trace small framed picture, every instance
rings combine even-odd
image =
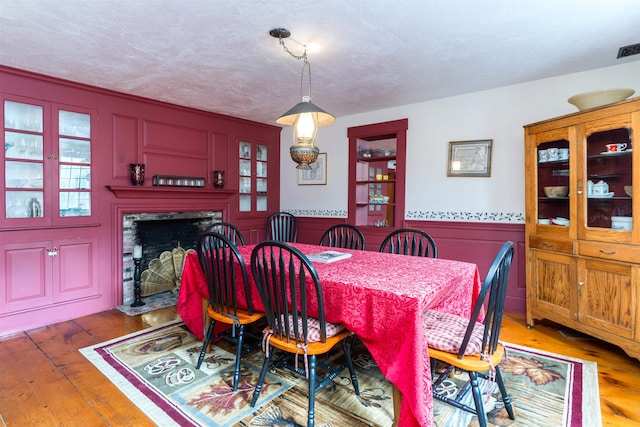
[[[310,164],[311,170],[298,170],[298,185],[327,185],[327,153],[319,153],[316,161]]]
[[[491,167],[492,140],[472,140],[470,141],[453,141],[449,142],[449,152],[447,176],[452,177],[490,177]]]

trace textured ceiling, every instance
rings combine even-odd
[[[616,60],[618,47],[640,42],[638,0],[387,0],[81,0],[0,0],[0,64],[123,92],[271,124],[274,119],[300,100],[302,62],[291,57],[268,32],[275,27],[289,28],[293,36],[285,41],[289,49],[299,56],[307,44],[312,69],[312,101],[338,117],[640,60],[640,55]]]

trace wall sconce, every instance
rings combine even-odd
[[[294,127],[293,138],[293,144],[290,148],[290,153],[292,160],[298,164],[297,169],[306,170],[312,169],[309,164],[315,162],[318,156],[319,150],[314,144],[315,138],[317,133],[318,127],[331,124],[335,121],[335,117],[321,108],[311,102],[311,69],[310,64],[307,58],[306,46],[303,54],[299,56],[292,53],[284,44],[284,39],[290,36],[290,32],[282,28],[271,29],[269,33],[272,37],[278,38],[280,44],[287,53],[296,59],[304,61],[301,77],[301,91],[302,101],[276,119],[276,123],[283,125]],[[304,76],[306,68],[308,75],[308,95],[303,95]]]

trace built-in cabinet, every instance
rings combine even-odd
[[[0,245],[1,258],[0,265],[5,286],[0,297],[0,316],[15,313],[37,310],[43,307],[94,297],[99,293],[98,264],[98,233],[94,227],[81,230],[68,230],[62,233],[56,233],[58,238],[54,240],[36,240],[38,235],[26,236],[22,235],[21,242]]]
[[[635,99],[525,126],[527,293],[527,322],[532,327],[535,319],[548,319],[618,345],[630,355],[640,359],[640,176],[637,172],[640,165],[640,146],[633,147],[640,132],[640,99]]]
[[[96,211],[93,207],[92,164],[92,148],[96,114],[92,110],[6,95],[2,99],[3,134],[4,150],[2,158],[3,179],[0,215],[0,231],[4,231],[0,249],[3,291],[0,295],[0,316],[90,297],[98,294],[98,235],[92,227],[83,227],[97,221]],[[53,227],[63,227],[56,233],[45,232]],[[34,229],[43,231],[35,233],[29,231]]]
[[[371,227],[392,229],[401,227],[404,217],[405,173],[406,134],[408,123],[407,119],[355,127],[348,129],[349,143],[349,222],[361,228]]]
[[[238,154],[239,162],[239,202],[238,211],[243,213],[252,212],[264,212],[268,211],[269,190],[268,185],[269,145],[243,141],[239,143],[239,150]]]

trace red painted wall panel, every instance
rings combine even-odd
[[[482,223],[438,221],[410,221],[406,220],[403,227],[416,228],[426,231],[434,238],[438,246],[439,258],[449,259],[475,263],[478,267],[481,278],[485,276],[497,252],[505,241],[513,241],[515,245],[515,253],[511,271],[505,311],[524,314],[526,310],[526,289],[524,233],[524,224]],[[332,225],[347,222],[342,218],[321,218],[299,217],[300,228],[299,235],[299,242],[317,244],[323,232]],[[388,228],[362,227],[362,231],[365,235],[367,250],[377,251],[383,239],[392,230]]]

